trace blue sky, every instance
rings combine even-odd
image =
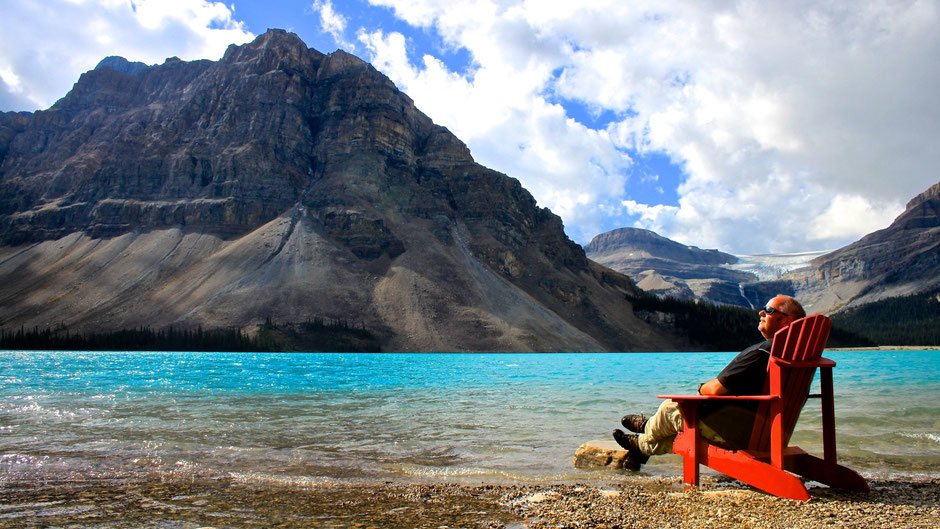
[[[563,217],[569,237],[583,244],[600,232],[623,226],[643,227],[687,244],[744,254],[834,249],[889,224],[909,199],[938,181],[940,110],[934,92],[940,84],[940,0],[854,1],[762,0],[729,2],[693,0],[667,2],[607,0],[352,0],[207,2],[203,0],[5,0],[0,35],[0,110],[44,110],[67,92],[79,75],[110,54],[157,65],[169,57],[219,59],[229,43],[245,43],[272,26],[297,33],[309,46],[328,54],[339,47],[369,61],[415,100],[417,107],[465,141],[478,162],[519,179],[541,204]]]

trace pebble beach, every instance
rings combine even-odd
[[[848,493],[821,487],[812,489],[808,503],[776,498],[720,476],[705,478],[701,489],[682,490],[679,476],[648,477],[628,474],[603,482],[584,484],[530,484],[358,483],[324,482],[303,484],[262,486],[230,478],[156,481],[112,480],[59,483],[24,482],[0,484],[0,527],[118,528],[159,527],[186,529],[209,528],[497,528],[533,529],[552,528],[686,528],[701,527],[744,528],[790,527],[795,528],[843,527],[850,528],[936,528],[940,517],[940,479],[871,481],[871,494]]]

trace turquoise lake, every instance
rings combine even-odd
[[[146,478],[165,476],[225,477],[258,482],[307,483],[322,480],[436,480],[477,482],[583,480],[611,477],[612,472],[582,471],[572,467],[573,453],[583,441],[608,437],[624,412],[654,412],[660,394],[692,392],[699,382],[713,377],[735,353],[499,354],[317,354],[62,352],[0,351],[0,482],[41,479]],[[834,351],[824,354],[839,364],[834,370],[839,460],[868,476],[940,476],[940,351]],[[808,401],[791,443],[821,455],[819,401]],[[681,475],[680,460],[675,456],[653,458],[644,473]]]

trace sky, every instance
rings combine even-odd
[[[891,223],[909,200],[937,182],[940,163],[940,0],[756,0],[752,1],[502,0],[233,0],[225,3],[197,0],[1,0],[0,11],[0,111],[44,110],[66,94],[80,75],[111,54],[155,65],[174,55],[184,60],[219,59],[228,45],[248,42],[271,27],[296,32],[309,47],[328,53],[341,48],[373,64],[414,100],[417,107],[468,145],[476,162],[520,180],[538,202],[563,218],[568,237],[584,245],[597,234],[620,227],[647,228],[681,243],[743,255],[836,249]]]

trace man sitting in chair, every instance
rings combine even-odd
[[[805,316],[805,311],[795,299],[789,296],[777,295],[760,312],[759,330],[766,340],[742,351],[713,379],[699,385],[698,393],[702,395],[760,395],[764,388],[773,336],[778,331],[787,327],[793,322]],[[613,431],[613,436],[617,443],[628,451],[631,459],[638,464],[645,464],[651,455],[663,455],[671,452],[674,438],[682,429],[682,419],[677,403],[671,400],[664,400],[654,415],[648,419],[641,415],[625,415],[621,421],[624,427],[636,433],[628,434],[619,429]],[[728,449],[747,448],[755,416],[756,403],[709,402],[701,406],[699,422],[702,436],[715,444]]]

